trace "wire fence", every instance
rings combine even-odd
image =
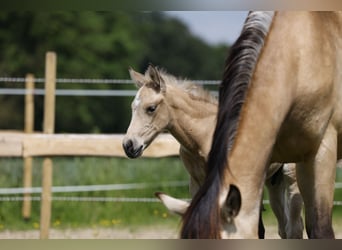
[[[62,201],[83,202],[123,202],[144,203],[148,203],[152,202],[153,203],[160,202],[160,200],[156,198],[132,197],[93,197],[63,196],[54,196],[50,198],[53,201]],[[18,196],[8,196],[6,197],[0,197],[0,201],[9,202],[14,202],[27,200],[28,201],[36,201],[40,202],[41,200],[41,196],[24,197]]]
[[[51,188],[51,193],[59,193],[86,192],[122,190],[135,190],[140,189],[151,188],[155,188],[163,186],[172,187],[181,187],[189,185],[188,181],[168,181],[170,182],[165,182],[161,185],[160,183],[132,183],[120,184],[98,185],[70,186],[56,186]],[[53,201],[63,201],[86,202],[140,202],[144,203],[153,202],[160,202],[160,200],[156,198],[144,197],[90,197],[68,196],[52,196],[51,199]],[[42,193],[42,187],[32,187],[30,188],[0,188],[0,195],[26,194],[28,193],[33,194]],[[4,201],[8,202],[13,201],[22,201],[26,200],[35,201],[41,201],[41,196],[33,196],[29,197],[17,196],[0,196],[0,201]],[[187,198],[182,200],[188,200]]]
[[[160,183],[129,183],[127,184],[120,184],[98,185],[74,186],[58,186],[52,187],[52,193],[60,193],[83,192],[100,191],[123,190],[137,189],[154,188],[162,186]],[[139,203],[160,202],[160,200],[156,198],[146,197],[91,197],[69,196],[52,196],[51,199],[53,201],[61,201],[84,202],[128,202]],[[0,201],[10,202],[14,202],[28,200],[41,202],[41,196],[33,196],[29,197],[17,196],[1,196],[2,195],[22,194],[29,193],[34,194],[43,192],[40,187],[34,187],[32,188],[0,188],[0,196]],[[163,183],[163,187],[180,187],[188,185],[188,181],[171,181]],[[335,189],[342,189],[342,181],[335,184]],[[334,206],[342,206],[342,201],[334,201]],[[269,200],[263,200],[263,204],[270,204]],[[185,198],[180,198],[183,200],[189,201],[189,199]]]
[[[130,96],[135,96],[138,90],[110,90],[88,89],[56,89],[55,95],[58,96],[98,96],[96,97],[113,96],[123,97]],[[134,83],[131,79],[91,79],[69,78],[57,78],[56,83],[83,84],[100,84],[133,85]],[[24,88],[0,88],[0,95],[24,95],[28,94],[32,90],[27,90]],[[26,82],[26,78],[22,77],[0,77],[0,83],[18,83],[22,84]],[[200,85],[218,85],[220,81],[216,80],[194,80],[193,83]],[[32,93],[35,95],[45,95],[45,90],[41,88],[35,88]],[[44,83],[46,78],[35,78],[33,82],[40,83]],[[214,95],[217,95],[217,91],[210,92]]]
[[[126,190],[152,188],[161,187],[159,186],[178,187],[187,186],[189,181],[170,181],[162,184],[158,183],[137,183],[119,184],[97,185],[91,185],[69,186],[55,186],[51,188],[51,193],[63,193],[78,192],[105,191],[122,190]],[[42,193],[42,187],[32,187],[30,188],[0,188],[0,195],[9,194],[14,194],[35,193]]]
[[[55,83],[68,83],[89,84],[133,84],[134,82],[130,79],[98,79],[84,78],[86,79],[78,78],[57,78]],[[26,82],[26,78],[24,77],[0,77],[0,82],[5,83],[24,83]],[[192,80],[194,83],[202,85],[216,85],[220,83],[220,81],[218,80]],[[34,78],[35,83],[43,83],[45,82],[45,78]]]
[[[133,84],[133,81],[129,79],[90,79],[70,78],[57,78],[55,83],[69,83],[90,84]],[[5,83],[25,83],[27,79],[23,77],[0,77],[0,82]],[[45,82],[45,78],[34,78],[34,82],[37,83],[43,83]]]
[[[96,90],[76,89],[56,89],[55,94],[57,96],[122,96],[135,96],[137,92],[137,90]],[[0,95],[25,95],[30,92],[29,91],[29,90],[24,89],[6,88],[0,88]],[[33,90],[33,94],[36,95],[45,95],[45,91],[46,90],[37,88]]]
[[[161,201],[157,198],[143,197],[88,197],[68,196],[55,196],[51,197],[52,202],[53,201],[57,201],[80,202],[112,202],[117,203],[115,202],[136,203],[158,203]],[[15,202],[27,200],[40,202],[41,200],[41,196],[24,197],[18,196],[9,196],[5,197],[0,197],[0,203],[1,201],[8,202]],[[342,201],[334,201],[333,204],[335,206],[342,206]],[[270,200],[263,200],[263,204],[270,204]],[[190,201],[190,199],[181,198],[181,200],[188,201]]]

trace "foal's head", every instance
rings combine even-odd
[[[144,75],[136,72],[132,69],[129,70],[131,78],[139,89],[132,103],[132,118],[123,141],[123,147],[127,156],[131,158],[136,158],[140,156],[144,150],[154,139],[159,133],[166,129],[169,123],[169,111],[164,99],[166,92],[166,83],[159,71],[154,66],[150,65]]]

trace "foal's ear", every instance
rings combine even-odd
[[[160,73],[157,68],[150,64],[147,70],[150,77],[152,81],[152,87],[158,92],[160,92],[165,93],[166,89],[166,86],[164,80],[161,76]]]
[[[229,219],[231,219],[237,216],[241,207],[241,195],[239,190],[236,186],[232,185],[230,185],[229,191],[225,202],[224,211],[224,216]]]
[[[130,76],[133,81],[138,88],[141,88],[147,81],[145,75],[144,75],[140,73],[135,71],[130,67],[129,70]]]
[[[161,201],[168,210],[173,213],[183,216],[190,205],[189,202],[178,199],[177,199],[166,194],[160,192],[156,192],[155,195],[157,198],[161,200]]]

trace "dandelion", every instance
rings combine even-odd
[[[154,215],[158,215],[159,213],[159,211],[155,209],[153,212]]]
[[[56,220],[53,224],[53,226],[57,227],[60,226],[61,222],[58,220]]]
[[[0,224],[0,230],[4,229],[4,225],[2,224]]]
[[[39,223],[35,222],[33,224],[33,228],[35,229],[39,229],[40,226]]]
[[[118,225],[122,222],[121,221],[120,219],[112,219],[111,223],[112,221],[112,225]]]
[[[100,223],[100,225],[107,227],[110,226],[110,221],[108,220],[101,220]]]
[[[167,218],[168,216],[168,214],[167,213],[163,213],[162,216],[163,218]]]

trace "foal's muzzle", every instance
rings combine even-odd
[[[128,139],[123,142],[123,147],[126,154],[129,158],[136,158],[142,155],[143,149],[144,148],[143,145],[139,145],[139,143],[135,140]]]

